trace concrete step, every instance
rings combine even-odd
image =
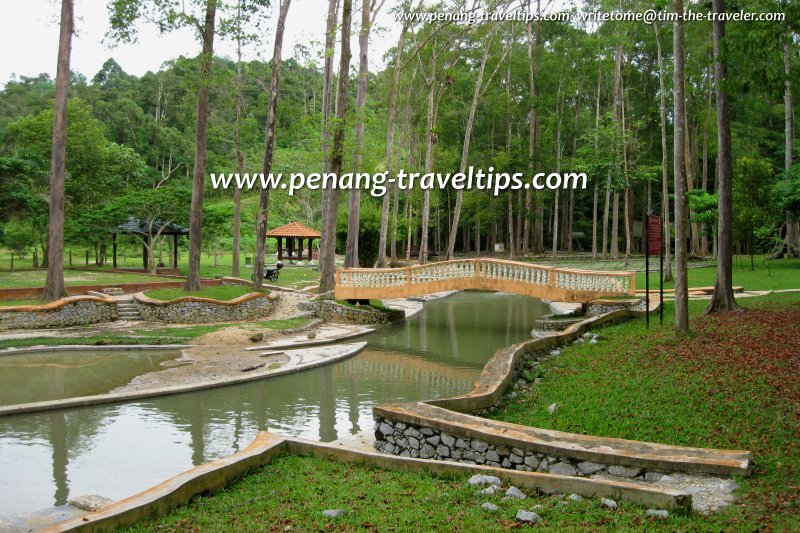
[[[117,307],[118,319],[130,321],[131,320],[141,320],[142,318],[137,306],[133,300],[122,300],[117,302]]]

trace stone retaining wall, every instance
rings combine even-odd
[[[534,322],[533,330],[544,331],[560,331],[571,325],[581,322],[584,318],[580,317],[578,318],[559,318],[559,315],[547,315],[542,317],[541,317]]]
[[[626,309],[638,312],[642,312],[645,310],[644,305],[644,300],[640,299],[632,300],[628,299],[624,300],[613,300],[604,299],[600,300],[596,300],[588,304],[586,315],[588,317],[594,317],[622,309]]]
[[[329,322],[338,323],[366,325],[386,324],[405,319],[405,313],[399,310],[379,311],[358,308],[344,305],[332,300],[319,300],[311,302],[304,302],[298,305],[302,309],[312,312],[319,318]]]
[[[491,443],[479,439],[453,435],[424,426],[418,426],[379,418],[375,425],[376,443],[375,448],[382,452],[403,457],[452,461],[532,472],[539,472],[583,477],[598,474],[605,474],[629,479],[642,478],[655,481],[661,477],[661,473],[647,471],[643,468],[595,463],[574,458],[553,456],[527,449]]]
[[[39,306],[35,305],[0,307],[0,330],[19,329],[54,328],[112,321],[117,320],[117,307],[115,301],[91,296],[74,296]]]
[[[143,319],[147,321],[171,323],[201,323],[241,321],[264,318],[270,315],[275,307],[276,296],[259,293],[253,293],[228,301],[221,301],[203,298],[185,297],[166,302],[149,298],[142,293],[137,293],[134,297],[139,311]]]
[[[479,417],[515,399],[519,390],[538,384],[539,368],[545,357],[560,357],[560,347],[573,343],[597,342],[587,329],[640,315],[640,311],[618,307],[615,311],[587,319],[549,337],[524,342],[498,350],[486,366],[473,391],[462,396],[428,401],[374,406],[373,411],[375,422],[375,448],[381,452],[396,455],[482,464],[516,470],[532,470],[580,477],[599,473],[628,478],[643,477],[652,481],[663,472],[682,472],[721,475],[748,475],[752,467],[752,455],[746,451],[691,448],[636,441],[589,436],[517,425]],[[660,304],[651,301],[651,313]]]

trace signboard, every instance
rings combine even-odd
[[[661,216],[653,215],[648,215],[647,220],[647,239],[648,243],[647,251],[649,255],[660,255],[662,252],[662,242],[663,238],[662,233],[662,229]]]

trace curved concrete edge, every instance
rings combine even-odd
[[[307,363],[302,363],[296,366],[256,374],[232,377],[220,380],[199,382],[195,383],[155,389],[122,393],[111,393],[56,400],[4,406],[0,406],[0,417],[5,416],[89,406],[110,403],[115,403],[190,392],[261,380],[284,375],[295,373],[340,361],[355,355],[366,347],[367,342],[353,343],[353,349],[335,357]]]
[[[175,350],[179,350],[193,347],[189,344],[130,345],[79,345],[45,345],[16,348],[9,348],[0,350],[0,356],[13,355],[42,353],[55,352],[81,351],[134,351]]]
[[[259,298],[264,298],[271,301],[275,301],[276,297],[270,294],[257,292],[252,292],[230,300],[218,300],[210,298],[190,296],[184,296],[171,300],[159,300],[148,297],[144,292],[140,292],[133,295],[134,300],[145,305],[149,305],[164,306],[187,302],[196,302],[216,304],[216,305],[231,306],[238,305]]]
[[[603,438],[549,430],[490,420],[468,414],[494,406],[500,399],[510,384],[525,353],[531,351],[542,351],[568,344],[589,329],[622,319],[642,316],[645,312],[620,309],[573,324],[555,335],[523,342],[498,350],[486,365],[473,390],[465,395],[429,401],[378,405],[373,408],[373,416],[434,428],[453,434],[465,434],[484,441],[534,450],[551,455],[572,457],[595,462],[673,471],[727,475],[748,475],[754,466],[750,451],[692,448],[621,439]],[[659,309],[660,303],[657,299],[650,304],[651,313]]]
[[[389,456],[373,452],[357,450],[261,432],[247,448],[230,456],[197,466],[133,496],[106,506],[97,511],[49,526],[42,531],[48,533],[75,531],[86,532],[106,531],[131,525],[141,520],[164,514],[189,501],[195,495],[221,489],[253,469],[267,464],[275,457],[285,454],[316,457],[321,459],[372,466],[388,470],[411,472],[425,472],[446,477],[471,474],[484,474],[495,475],[519,487],[547,492],[575,493],[588,498],[610,497],[637,504],[684,513],[691,512],[692,495],[677,491],[644,487],[630,483],[538,473],[516,471],[477,465]]]
[[[4,306],[0,307],[0,312],[47,312],[57,310],[69,304],[81,301],[93,301],[110,305],[116,305],[116,301],[109,297],[104,297],[89,295],[78,295],[76,296],[67,296],[63,298],[39,305],[32,305]]]
[[[244,351],[254,351],[298,348],[322,346],[340,342],[344,340],[348,340],[376,332],[375,328],[362,325],[348,325],[344,327],[348,330],[339,335],[331,337],[318,338],[318,337],[302,339],[292,338],[279,338],[270,343],[263,345],[245,347]],[[335,325],[330,327],[337,327]]]

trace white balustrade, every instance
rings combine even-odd
[[[555,278],[555,288],[574,291],[610,294],[629,294],[632,287],[632,273],[596,272],[564,269],[528,264],[489,259],[463,259],[398,269],[345,269],[337,271],[339,286],[351,288],[386,288],[411,286],[449,280],[469,279],[477,277],[501,281],[540,286],[549,286],[552,272]]]

